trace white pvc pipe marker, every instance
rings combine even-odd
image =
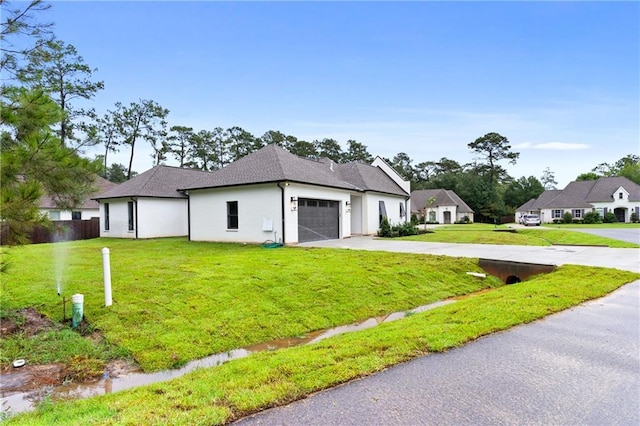
[[[105,306],[107,307],[112,305],[111,275],[110,268],[110,250],[106,247],[102,249],[103,263],[104,286],[105,298]]]

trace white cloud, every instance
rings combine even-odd
[[[525,142],[513,146],[514,149],[525,149],[548,150],[585,150],[590,148],[589,144],[573,143],[555,142],[541,143],[537,143]]]

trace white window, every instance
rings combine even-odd
[[[60,211],[49,211],[49,216],[50,220],[60,220]]]
[[[552,219],[561,219],[563,215],[563,210],[557,209],[553,210],[552,211]]]
[[[579,219],[583,217],[583,210],[581,209],[573,209],[572,212],[572,216],[577,219]]]

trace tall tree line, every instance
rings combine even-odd
[[[152,99],[140,99],[128,103],[118,102],[100,116],[94,109],[81,107],[105,88],[105,83],[95,77],[98,70],[88,65],[75,47],[55,37],[52,25],[39,19],[51,6],[41,0],[16,3],[2,1],[2,19],[0,23],[0,69],[3,78],[0,93],[0,141],[2,198],[0,206],[0,218],[10,225],[14,242],[23,242],[28,229],[48,221],[38,213],[37,200],[44,194],[52,196],[61,208],[73,208],[92,190],[93,177],[96,172],[115,182],[121,182],[134,176],[133,160],[141,143],[151,147],[154,165],[175,159],[180,166],[210,171],[222,168],[236,160],[269,144],[275,144],[297,155],[314,158],[328,158],[338,163],[357,161],[370,163],[373,159],[366,145],[352,139],[342,144],[331,137],[306,141],[277,130],[270,130],[257,137],[241,127],[198,129],[183,125],[168,126],[169,110]],[[484,219],[488,220],[512,213],[520,205],[557,184],[552,171],[546,168],[540,178],[532,176],[515,179],[507,174],[503,162],[515,164],[520,154],[512,151],[508,138],[492,131],[466,144],[475,157],[473,162],[464,165],[446,157],[415,163],[405,151],[385,160],[402,176],[411,181],[413,189],[441,188],[454,190]],[[629,155],[612,164],[603,163],[578,176],[578,180],[620,175],[640,184],[640,156]],[[129,154],[128,164],[109,163],[109,155],[126,149]],[[93,160],[83,157],[88,147],[101,149],[103,153]]]

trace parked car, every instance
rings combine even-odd
[[[535,214],[525,214],[520,217],[520,224],[527,226],[531,225],[532,226],[540,226],[541,222],[539,216]]]

